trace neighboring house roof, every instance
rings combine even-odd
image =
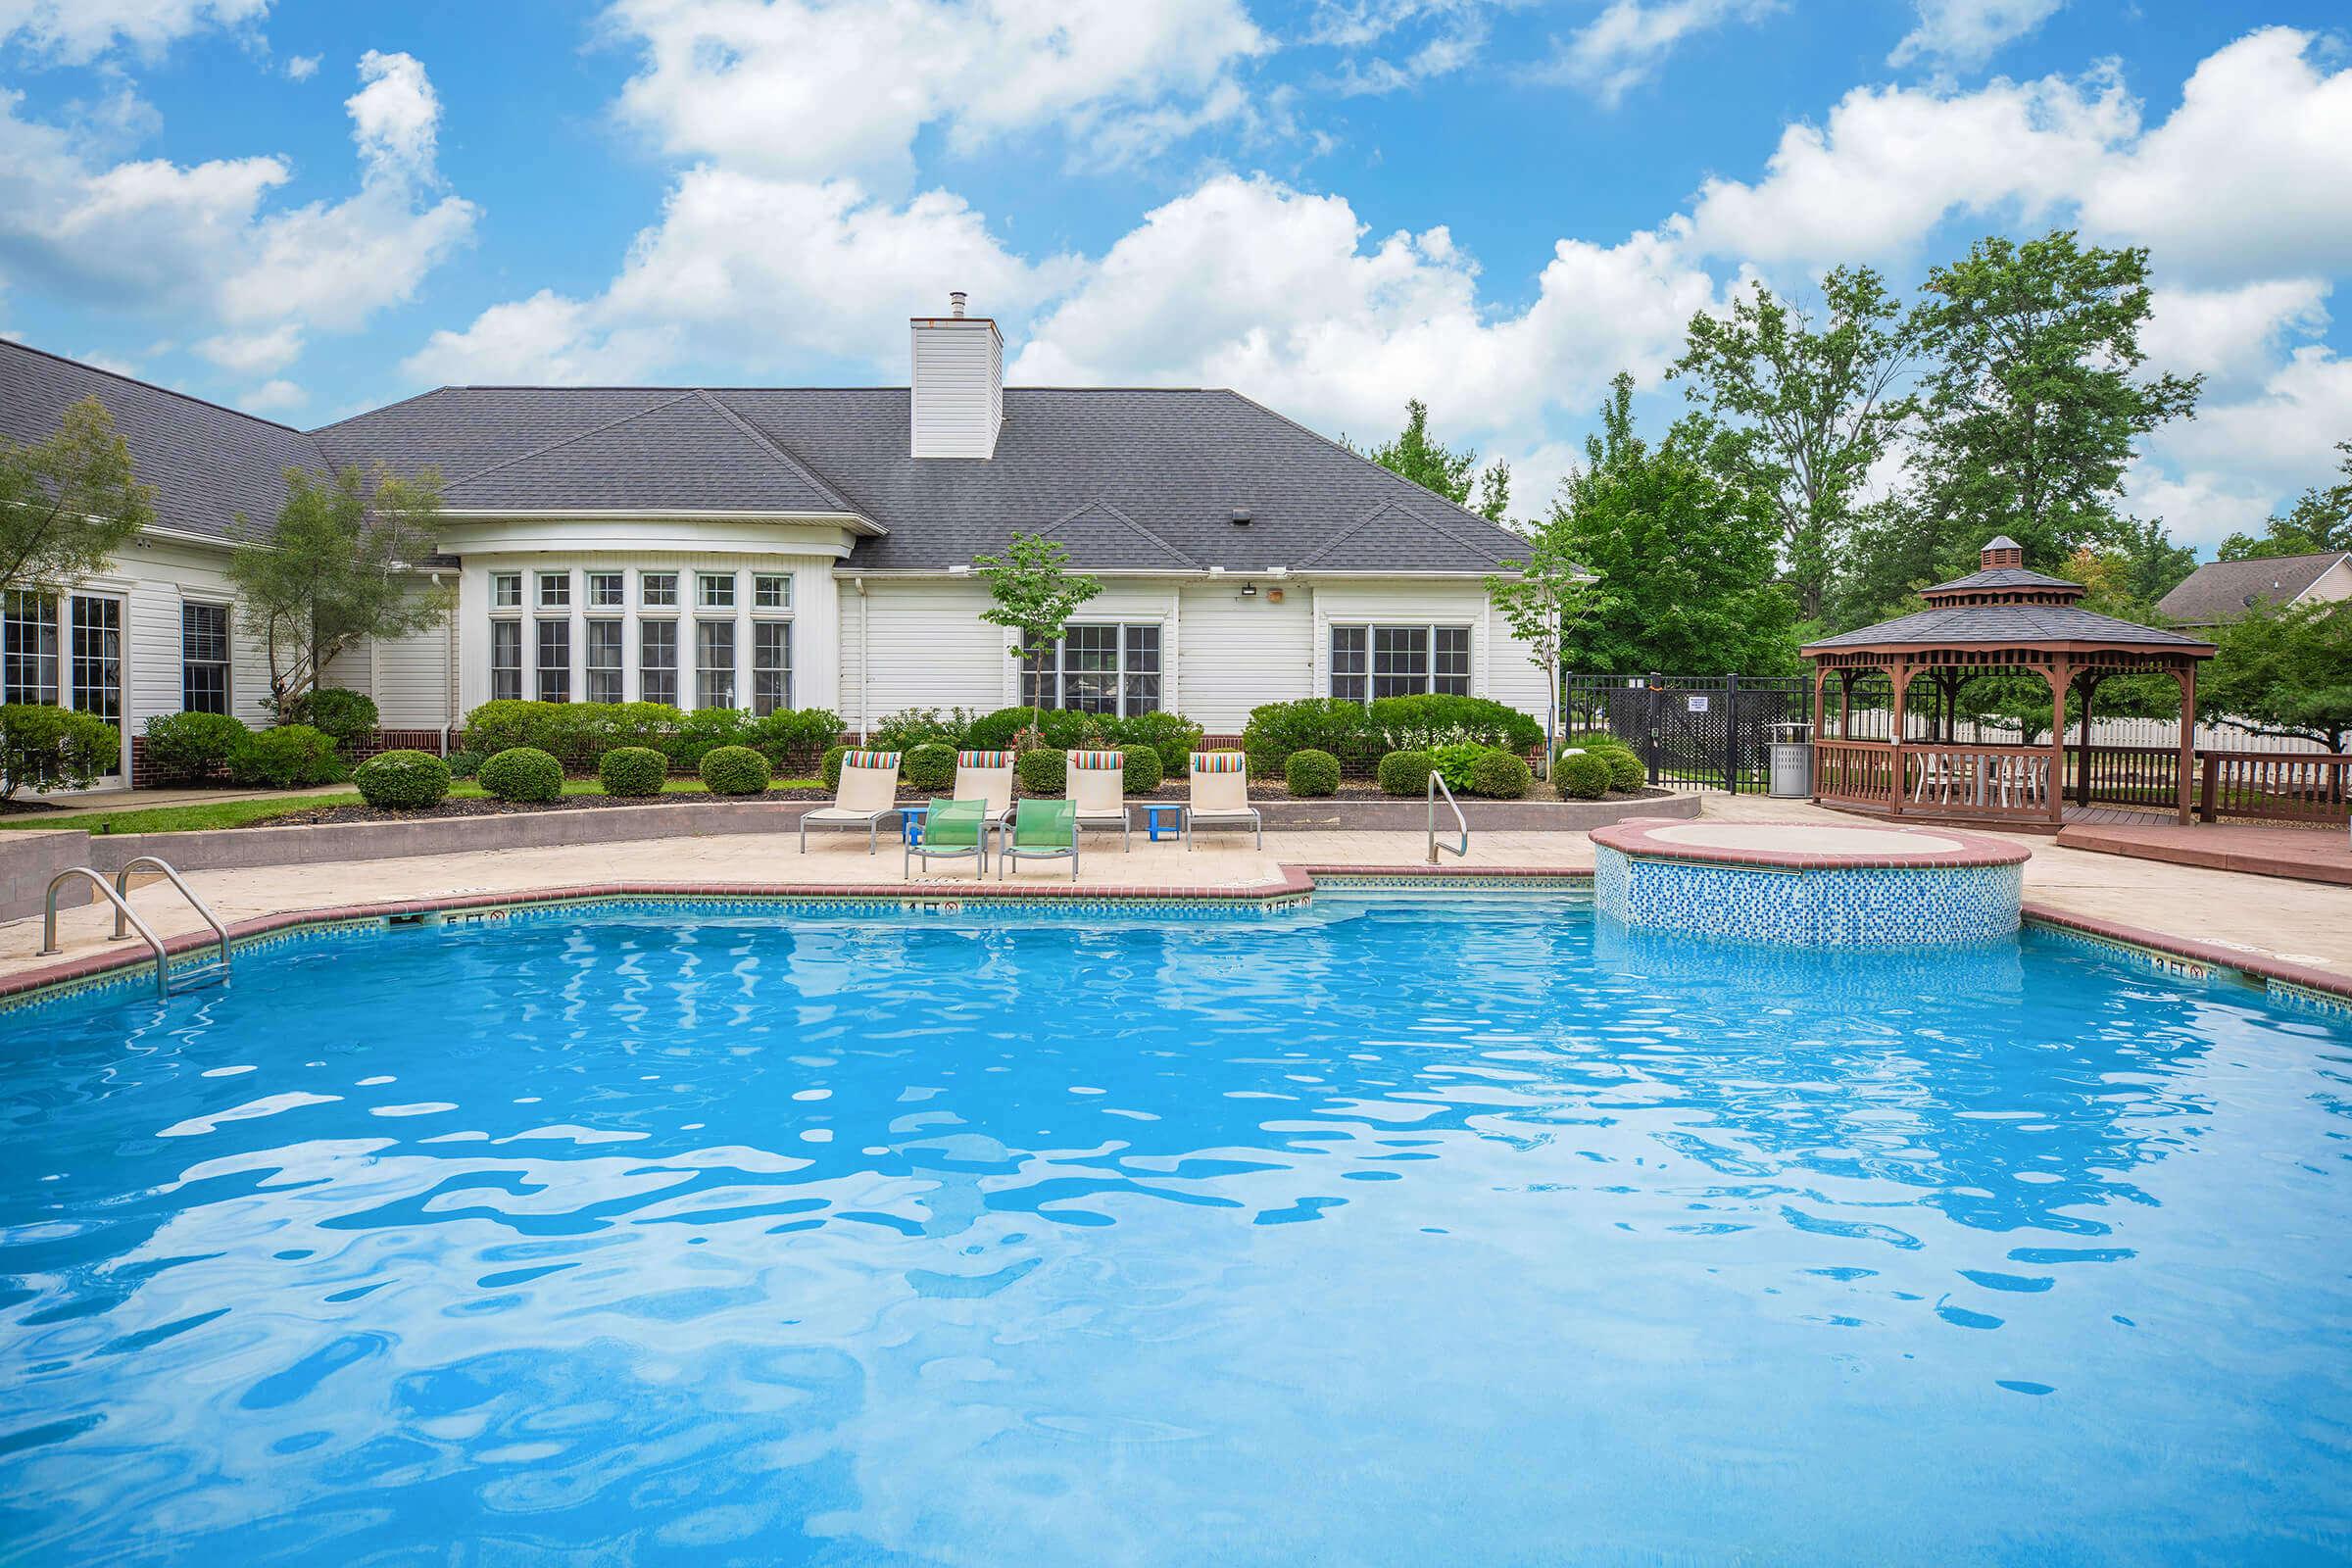
[[[2209,643],[2173,631],[2143,626],[2068,605],[2018,604],[1966,606],[1932,609],[1808,644],[1806,651],[1890,644],[1952,644],[2054,642],[2065,641],[2207,648]]]
[[[33,444],[54,435],[67,409],[89,396],[106,406],[131,456],[137,479],[156,488],[156,524],[172,531],[218,538],[227,537],[239,513],[268,527],[286,500],[285,470],[295,466],[322,471],[329,463],[311,434],[16,343],[0,341],[0,435],[20,444]]]
[[[2194,625],[2210,625],[2235,618],[2258,601],[2290,605],[2337,564],[2352,559],[2352,552],[2321,553],[2203,564],[2158,602],[2157,610],[2172,620]]]

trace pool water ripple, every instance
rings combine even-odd
[[[1744,953],[1610,930],[1574,900],[1329,899],[1292,919],[597,914],[281,948],[242,961],[230,988],[158,1005],[120,995],[0,1018],[0,1561],[783,1562],[2169,1561],[2327,1559],[2352,1543],[2351,1031],[2236,989],[2158,978],[2053,940],[1915,956]]]

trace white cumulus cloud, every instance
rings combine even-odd
[[[234,27],[258,23],[267,13],[270,0],[0,0],[0,43],[14,39],[36,52],[66,64],[85,64],[118,47],[126,47],[152,59],[172,43],[207,27]]]
[[[2033,31],[2063,6],[2065,0],[1917,0],[1918,24],[1896,44],[1888,63],[1899,66],[1923,59],[1954,66],[1981,67],[2005,45]]]
[[[1616,106],[1628,92],[1655,77],[1670,55],[1690,37],[1731,23],[1753,23],[1780,9],[1779,0],[1612,0],[1598,16],[1556,45],[1551,60],[1535,74],[1539,79],[1566,82],[1584,89],[1607,105]]]

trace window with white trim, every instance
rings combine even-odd
[[[1161,627],[1155,623],[1072,624],[1053,650],[1024,662],[1021,701],[1027,706],[1123,715],[1159,710]]]
[[[625,603],[625,575],[617,571],[591,571],[586,574],[587,603],[590,608],[621,608]]]
[[[585,700],[594,703],[619,703],[622,699],[622,657],[624,625],[619,619],[588,619],[584,624]]]
[[[230,691],[229,639],[229,606],[215,603],[182,602],[183,711],[225,714],[229,711]]]
[[[729,620],[698,620],[696,624],[697,679],[697,708],[707,710],[735,708],[736,642],[734,621]]]
[[[491,603],[493,609],[519,610],[522,605],[522,577],[519,571],[502,571],[490,573]]]
[[[784,573],[760,573],[754,576],[754,608],[758,610],[787,610],[791,608],[791,575]]]
[[[570,701],[569,672],[570,645],[570,625],[568,620],[541,620],[536,623],[537,646],[536,676],[536,698],[542,702],[562,703]]]
[[[699,573],[698,578],[698,607],[706,610],[732,609],[736,603],[736,579],[734,573]]]
[[[678,604],[678,573],[674,571],[648,571],[641,573],[641,604],[647,609],[675,609]]]
[[[1333,625],[1330,635],[1330,696],[1362,703],[1381,698],[1434,693],[1467,695],[1471,686],[1471,631],[1468,626],[1434,624]]]
[[[539,573],[537,580],[537,606],[541,609],[566,609],[570,603],[570,575],[568,571]]]
[[[12,589],[0,609],[0,700],[13,704],[57,705],[60,689],[58,602],[52,596]]]
[[[518,619],[492,620],[490,628],[491,696],[495,701],[519,701],[522,695],[522,626]]]
[[[760,715],[792,708],[791,636],[793,624],[789,619],[757,621],[753,627],[753,710]]]
[[[678,628],[675,620],[643,620],[639,624],[640,652],[640,701],[676,706],[678,699]]]

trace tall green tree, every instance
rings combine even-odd
[[[27,446],[0,437],[0,591],[48,590],[70,585],[101,569],[153,521],[154,489],[136,480],[131,456],[106,409],[96,398],[85,398],[66,410],[56,434]]]
[[[1576,559],[1567,539],[1568,529],[1558,512],[1533,534],[1526,560],[1503,562],[1501,571],[1487,578],[1486,585],[1492,602],[1513,633],[1529,649],[1544,671],[1548,695],[1544,778],[1550,778],[1558,743],[1561,660],[1570,625],[1587,609],[1593,574]]]
[[[1508,466],[1499,459],[1480,470],[1475,448],[1448,449],[1430,432],[1428,407],[1419,399],[1408,400],[1406,424],[1396,438],[1362,455],[1398,475],[1499,523],[1504,520],[1509,501],[1511,477]],[[1342,444],[1358,451],[1344,438]]]
[[[1965,568],[1984,539],[2004,533],[2023,544],[2029,564],[2048,571],[2080,546],[2114,539],[2125,525],[2117,510],[2124,475],[2142,438],[2170,419],[2192,416],[2202,378],[2144,374],[2140,335],[2151,308],[2146,250],[2083,247],[2072,231],[2059,230],[2022,244],[1995,235],[1979,241],[1964,260],[1932,270],[1911,325],[1929,368],[1922,389],[1922,422],[1912,457],[1911,516],[1939,537],[1939,569]]]
[[[366,479],[356,466],[323,476],[293,467],[286,472],[288,497],[271,529],[260,529],[238,514],[235,550],[227,566],[247,626],[267,646],[276,721],[289,723],[304,696],[318,686],[324,669],[337,655],[366,639],[389,640],[416,634],[443,622],[451,608],[447,594],[417,587],[413,568],[433,551],[441,508],[439,473],[431,468],[406,479],[381,466]]]
[[[1685,353],[1668,373],[1683,380],[1688,400],[1726,424],[1724,438],[1714,444],[1729,482],[1768,498],[1780,525],[1782,568],[1805,618],[1823,617],[1837,555],[1851,524],[1861,487],[1914,410],[1914,401],[1896,390],[1910,355],[1901,303],[1870,268],[1838,268],[1822,279],[1822,316],[1783,300],[1760,283],[1735,297],[1727,316],[1695,315],[1690,323]]]
[[[2340,755],[2352,744],[2352,600],[2281,608],[2260,603],[2211,634],[2220,651],[2199,680],[2198,706],[2206,716],[2249,722],[2258,733],[2314,741]]]
[[[1636,433],[1631,409],[1634,378],[1620,371],[1601,413],[1602,430],[1587,440],[1587,462],[1565,481],[1545,531],[1561,554],[1597,574],[1581,613],[1568,624],[1562,656],[1569,667],[1591,673],[1631,674],[1646,672],[1778,674],[1795,669],[1795,604],[1777,578],[1775,555],[1781,526],[1769,497],[1726,482],[1727,459],[1714,446],[1728,437],[1704,416],[1688,416],[1654,446]]]
[[[1064,634],[1070,615],[1102,590],[1098,578],[1069,571],[1067,547],[1038,535],[1015,532],[1004,556],[978,556],[974,563],[988,582],[993,602],[979,616],[986,622],[1007,628],[1016,634],[1010,657],[1022,662],[1050,654]],[[1031,730],[1039,725],[1038,707],[1032,704]]]
[[[2285,514],[2272,516],[2262,535],[2230,534],[2219,548],[2218,559],[2229,561],[2295,555],[2352,551],[2352,441],[2337,443],[2342,483],[2308,488]]]

